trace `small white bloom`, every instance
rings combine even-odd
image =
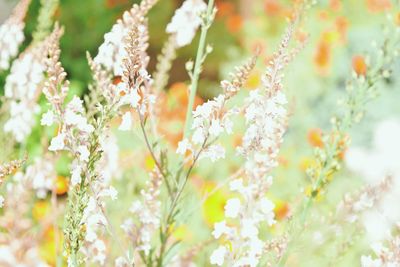
[[[50,110],[48,111],[44,114],[43,115],[41,121],[41,125],[51,126],[54,122],[54,113]]]
[[[4,205],[4,197],[0,195],[0,207],[1,209]]]
[[[222,266],[223,265],[225,256],[227,252],[227,248],[224,246],[220,246],[215,250],[214,250],[210,257],[210,263],[213,264],[220,266]]]
[[[225,216],[229,218],[236,218],[238,215],[240,211],[241,207],[241,203],[240,199],[236,198],[233,198],[228,200],[224,208],[225,212]]]
[[[83,146],[79,146],[77,150],[79,153],[80,154],[79,158],[82,162],[83,161],[87,162],[89,159],[90,153],[87,147],[82,145]]]
[[[257,238],[258,232],[258,230],[255,224],[254,220],[244,218],[241,222],[241,227],[242,225],[241,232],[241,236],[245,238],[254,239],[252,238]]]
[[[214,225],[214,229],[212,233],[212,234],[216,240],[217,239],[222,235],[229,232],[230,228],[226,226],[226,221],[222,221],[218,223],[215,223]]]
[[[77,166],[72,170],[71,177],[71,184],[74,186],[80,183],[81,183],[81,168],[78,166]]]
[[[200,13],[206,9],[206,4],[201,0],[186,0],[179,9],[176,10],[171,22],[167,26],[166,32],[176,34],[176,44],[180,47],[190,44],[195,35],[197,29],[201,24]]]
[[[224,130],[224,129],[221,125],[220,121],[217,119],[212,119],[212,121],[209,130],[210,135],[218,137],[216,136],[219,136]]]
[[[189,140],[185,138],[186,139],[184,139],[178,143],[178,147],[176,151],[177,155],[178,154],[184,155],[185,154],[187,150],[191,150],[192,149]]]
[[[130,112],[128,110],[122,117],[122,121],[118,129],[122,131],[129,131],[132,127],[132,117]]]
[[[65,134],[63,133],[61,133],[56,136],[57,137],[52,138],[51,143],[48,149],[51,151],[58,151],[64,149],[65,145]]]

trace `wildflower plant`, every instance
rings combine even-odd
[[[362,266],[395,266],[400,265],[398,217],[384,212],[387,229],[378,243],[364,245],[369,236],[368,228],[380,229],[370,215],[391,209],[389,202],[397,199],[397,167],[393,159],[389,163],[378,166],[376,172],[357,163],[357,155],[364,160],[369,157],[351,150],[350,130],[360,122],[369,109],[369,103],[379,95],[385,82],[394,83],[399,47],[400,14],[388,15],[381,46],[375,45],[372,53],[352,57],[353,72],[346,83],[343,101],[339,99],[340,111],[331,119],[331,131],[314,130],[311,134],[312,145],[316,146],[313,162],[306,171],[307,180],[304,190],[298,186],[288,199],[298,196],[292,204],[277,200],[277,191],[285,191],[289,184],[282,187],[282,182],[293,184],[288,166],[295,160],[287,159],[286,139],[291,140],[297,131],[292,114],[297,109],[286,75],[306,48],[312,33],[305,22],[314,15],[312,10],[321,6],[313,1],[297,1],[288,7],[275,1],[265,1],[265,12],[285,18],[284,31],[274,54],[258,43],[250,56],[240,56],[241,64],[230,68],[229,76],[216,85],[202,81],[210,75],[208,62],[220,40],[212,40],[213,26],[235,11],[227,1],[184,0],[162,28],[166,38],[158,57],[151,48],[151,15],[163,1],[145,0],[136,3],[113,24],[95,53],[86,51],[87,65],[93,79],[81,92],[73,76],[68,74],[70,65],[63,62],[62,37],[69,34],[68,27],[63,26],[62,8],[57,0],[41,0],[36,29],[24,42],[24,20],[30,1],[21,0],[10,16],[0,27],[0,71],[4,72],[4,95],[1,99],[2,155],[6,160],[0,164],[0,266],[248,266],[306,266],[308,261],[297,257],[296,244],[309,234],[313,241],[307,244],[313,251],[319,245],[335,256],[325,265],[335,265],[351,250],[357,257],[356,262]],[[197,48],[192,60],[185,58],[181,64],[189,81],[178,103],[181,112],[178,139],[171,142],[159,125],[165,123],[168,106],[163,99],[176,92],[171,89],[165,93],[178,70],[173,67],[181,51],[193,46]],[[331,192],[346,161],[348,169],[368,176],[370,171],[380,177],[379,183],[358,186],[353,192],[340,192],[335,201],[322,199]],[[394,153],[379,141],[376,158],[393,157]],[[199,94],[208,86],[214,90],[211,97],[200,99]],[[323,39],[329,47],[335,38],[327,33]],[[341,35],[346,30],[342,19],[336,26]],[[397,133],[399,128],[391,123],[386,132]],[[339,9],[340,2],[330,1],[330,8]],[[389,133],[384,133],[385,139],[396,141]],[[322,11],[318,18],[330,17]]]

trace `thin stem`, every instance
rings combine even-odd
[[[192,113],[196,94],[198,85],[199,76],[201,72],[202,64],[204,60],[206,39],[208,29],[209,29],[212,20],[212,16],[214,4],[214,0],[209,0],[205,20],[201,28],[201,34],[195,62],[195,66],[191,78],[190,93],[186,116],[184,132],[184,137],[187,137],[189,133],[192,120]]]
[[[140,110],[137,109],[137,111],[139,115],[141,128],[145,141],[147,147],[150,153],[152,158],[154,161],[156,166],[163,177],[166,184],[167,189],[170,196],[172,195],[172,190],[167,177],[164,173],[164,172],[161,165],[155,155],[153,150],[151,146],[145,129],[144,120],[142,114],[141,115]]]

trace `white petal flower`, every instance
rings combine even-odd
[[[224,131],[224,129],[221,125],[220,120],[216,119],[213,119],[210,126],[209,131],[210,135],[217,137],[218,136]]]
[[[51,126],[54,122],[54,113],[50,110],[48,111],[44,114],[43,115],[41,121],[41,125]]]
[[[240,211],[241,207],[241,203],[240,199],[236,198],[233,198],[228,200],[224,208],[225,212],[225,216],[229,218],[236,218],[238,215]]]
[[[80,183],[81,183],[82,178],[81,177],[81,170],[80,166],[76,166],[72,171],[71,176],[71,184],[74,186]]]
[[[79,158],[82,162],[83,161],[87,162],[89,160],[90,152],[87,147],[82,145],[83,146],[79,146],[77,150],[78,151],[80,155]]]
[[[171,22],[167,26],[166,32],[176,34],[176,44],[180,47],[190,44],[195,35],[197,29],[201,24],[200,13],[206,9],[206,4],[201,0],[186,0],[179,9],[177,9],[173,17]]]
[[[65,146],[65,134],[63,133],[61,133],[56,136],[57,137],[52,138],[51,143],[48,149],[51,151],[56,151],[63,150]]]
[[[220,246],[215,250],[214,250],[210,257],[210,263],[213,264],[220,266],[222,266],[224,262],[225,256],[227,252],[227,248],[224,246]]]
[[[177,155],[178,154],[184,155],[185,154],[187,150],[191,150],[192,149],[189,140],[185,138],[186,139],[184,139],[178,143],[178,147],[176,151]]]
[[[382,267],[384,266],[381,259],[372,259],[371,256],[362,256],[361,259],[361,266],[364,267]]]
[[[4,205],[4,197],[0,195],[0,207],[1,209]]]
[[[122,121],[118,129],[122,131],[127,131],[131,130],[132,126],[132,117],[130,112],[128,110],[122,117]]]
[[[226,221],[222,221],[218,223],[215,223],[214,225],[214,229],[212,233],[212,234],[216,240],[217,239],[222,235],[229,232],[230,228],[226,226]]]

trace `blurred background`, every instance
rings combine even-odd
[[[386,13],[393,8],[389,0],[320,0],[303,18],[296,38],[309,37],[306,47],[286,72],[285,87],[291,115],[288,132],[280,155],[280,165],[274,173],[275,179],[273,187],[269,194],[276,204],[276,213],[279,221],[289,217],[292,206],[304,193],[307,182],[305,170],[313,164],[313,150],[321,145],[321,132],[329,130],[331,117],[340,111],[339,101],[345,94],[345,84],[352,72],[360,71],[356,60],[364,57],[364,52],[375,49],[373,43],[382,41],[383,25],[387,19]],[[253,73],[241,96],[247,95],[248,91],[260,87],[260,78],[269,59],[275,50],[287,24],[287,19],[293,5],[293,0],[216,0],[218,13],[207,40],[215,49],[207,59],[199,86],[198,103],[213,97],[219,93],[218,81],[227,77],[229,72],[260,47],[262,52],[257,68]],[[85,54],[87,50],[96,56],[98,46],[102,43],[104,34],[109,31],[118,18],[137,1],[127,0],[61,0],[55,17],[65,28],[65,33],[61,40],[61,59],[71,82],[72,91],[81,95],[86,93],[91,77]],[[187,61],[194,58],[198,40],[198,35],[191,45],[178,51],[178,56],[174,63],[162,105],[166,106],[161,122],[164,134],[173,148],[182,135],[179,128],[186,112],[188,76],[184,66]],[[373,146],[374,131],[379,123],[388,119],[399,121],[400,113],[398,82],[399,64],[396,63],[393,76],[379,85],[379,98],[368,106],[365,119],[351,131],[352,146],[369,148]],[[190,228],[182,227],[176,237],[190,244],[209,236],[210,227],[213,223],[222,219],[224,203],[228,196],[223,188],[206,201],[201,213],[189,219]],[[150,42],[149,54],[151,58],[149,70],[153,72],[157,56],[167,38],[165,27],[173,15],[174,10],[182,4],[181,0],[161,0],[149,14]],[[332,183],[331,187],[318,208],[321,213],[328,216],[345,193],[360,187],[366,183],[362,176],[345,167]],[[200,164],[191,183],[199,195],[188,200],[189,206],[205,190],[209,190],[235,170],[240,162],[233,160],[216,165]],[[296,251],[302,266],[326,266],[326,256],[333,259],[342,253],[327,246],[308,247],[310,241],[321,237],[310,233]],[[129,171],[122,176],[126,177],[136,174],[132,171],[135,157],[139,159],[135,164],[150,170],[149,156],[132,151],[135,144],[130,135],[115,133],[119,138],[121,166]],[[32,0],[26,21],[24,49],[31,39],[31,33],[35,28],[40,0]],[[356,266],[369,241],[361,238],[360,243],[342,258],[339,266]],[[0,0],[0,22],[6,18],[15,1]],[[37,152],[41,131],[35,129],[27,148]],[[238,133],[222,140],[231,150],[242,136]],[[135,186],[124,188],[124,178],[119,182],[122,190],[139,192]],[[8,73],[0,73],[0,94],[3,95],[4,78]],[[200,266],[207,266],[207,258],[199,258]],[[114,212],[117,218],[120,207],[116,206]],[[198,218],[205,224],[199,226]],[[129,193],[125,198],[128,203]],[[61,170],[67,175],[67,170]],[[318,222],[315,226],[318,232]],[[276,232],[282,230],[277,227]]]

